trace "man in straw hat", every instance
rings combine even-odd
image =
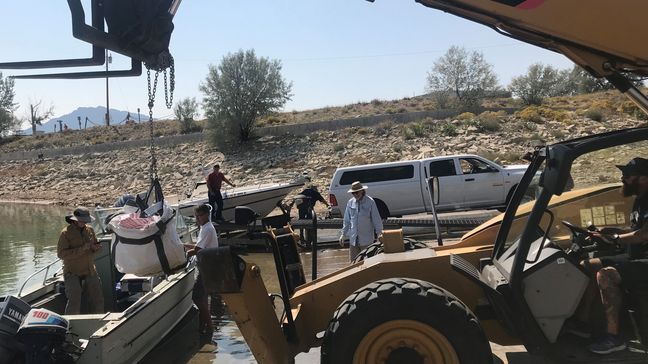
[[[376,203],[371,197],[365,193],[368,187],[357,181],[352,184],[351,189],[347,191],[355,197],[349,200],[345,209],[343,227],[340,234],[339,241],[341,246],[343,246],[345,236],[349,237],[349,256],[351,261],[364,249],[375,241],[383,232],[383,225]]]
[[[94,264],[94,253],[100,250],[101,246],[97,241],[94,230],[86,224],[93,220],[88,209],[83,207],[77,207],[72,214],[65,217],[68,226],[61,231],[57,248],[57,255],[63,262],[63,267],[65,287],[65,293],[68,300],[64,314],[80,314],[82,298],[84,295],[88,303],[90,313],[102,313],[104,309],[104,302],[101,283]]]

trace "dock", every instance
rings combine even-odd
[[[221,237],[221,242],[225,244],[245,246],[252,248],[264,248],[266,244],[264,228],[259,220],[254,225],[238,225],[227,222],[214,224]],[[480,210],[478,211],[467,211],[444,213],[438,215],[439,226],[442,237],[456,236],[456,234],[469,230],[478,226],[500,213],[492,210]],[[312,219],[291,219],[290,224],[296,230],[318,229],[317,237],[318,246],[326,247],[333,243],[337,244],[337,236],[343,224],[343,218],[317,219],[315,223]],[[432,215],[426,214],[419,214],[402,217],[391,217],[383,220],[384,229],[394,229],[403,228],[405,236],[412,236],[429,233],[434,233],[435,221]]]
[[[456,213],[438,214],[439,226],[443,228],[458,229],[471,229],[487,221],[499,213],[487,212],[464,212],[460,213]],[[435,219],[430,215],[422,214],[396,218],[386,218],[383,222],[385,228],[416,227],[426,227],[431,228],[435,226]],[[342,229],[343,218],[331,218],[329,219],[317,219],[317,229]],[[296,219],[291,221],[291,225],[296,228],[314,228],[313,219]]]

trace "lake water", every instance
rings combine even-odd
[[[32,273],[51,262],[57,259],[56,249],[59,233],[66,224],[64,217],[70,213],[70,209],[59,206],[27,204],[15,204],[0,204],[0,294],[15,293],[23,281]]]

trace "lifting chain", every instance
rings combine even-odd
[[[148,98],[149,120],[150,163],[149,170],[149,176],[150,180],[157,179],[158,175],[157,164],[157,160],[155,152],[154,138],[153,115],[153,110],[159,75],[162,71],[164,75],[164,82],[165,102],[168,109],[172,109],[173,99],[173,95],[175,87],[175,74],[173,58],[170,58],[169,76],[167,76],[167,70],[155,70],[155,74],[153,84],[151,81],[151,68],[147,67]]]

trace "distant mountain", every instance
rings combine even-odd
[[[88,128],[99,125],[105,125],[105,118],[106,108],[101,105],[96,107],[81,107],[68,114],[54,117],[45,122],[37,126],[36,130],[48,133],[54,132],[56,126],[56,131],[59,131],[59,124],[58,120],[62,120],[61,126],[67,125],[70,129]],[[130,112],[114,109],[110,109],[111,126],[123,123]],[[32,131],[31,127],[21,130],[23,135],[31,135]],[[138,121],[137,111],[130,114],[131,119]],[[147,120],[148,115],[140,114],[140,120]],[[82,124],[79,127],[79,117]],[[86,124],[86,117],[88,120]]]

